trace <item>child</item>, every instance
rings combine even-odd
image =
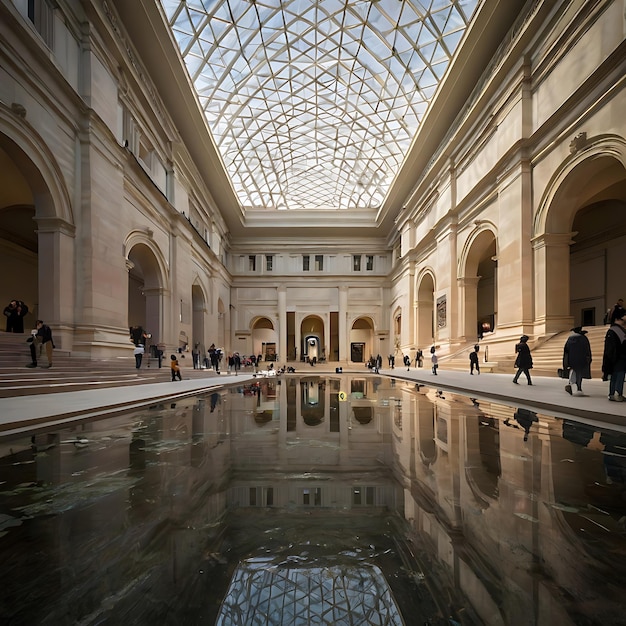
[[[432,372],[435,375],[437,375],[438,363],[438,358],[435,352],[436,350],[435,346],[432,346],[430,349],[431,354]]]
[[[470,353],[469,357],[470,363],[470,374],[473,375],[475,368],[478,375],[480,374],[479,365],[478,353],[479,349],[479,345],[477,343],[474,347],[474,351]]]
[[[175,381],[178,377],[178,380],[182,380],[179,363],[175,355],[173,353],[171,356],[171,364],[170,362],[171,369],[172,381]]]

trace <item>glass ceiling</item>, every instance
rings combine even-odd
[[[243,209],[375,209],[380,207],[407,153],[428,106],[475,11],[478,0],[160,0],[175,37],[215,141]]]

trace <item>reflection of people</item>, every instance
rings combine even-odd
[[[521,373],[524,373],[527,379],[528,385],[532,385],[532,383],[529,370],[533,367],[533,362],[529,346],[528,346],[527,342],[529,338],[527,335],[522,335],[519,342],[515,347],[515,352],[517,353],[517,357],[515,361],[514,367],[518,368],[517,372],[514,377],[513,383],[517,384]]]
[[[470,374],[473,375],[475,368],[478,375],[480,374],[478,354],[479,350],[479,346],[480,345],[476,344],[473,351],[469,354],[470,366]]]
[[[5,307],[4,314],[7,318],[6,323],[6,332],[15,333],[23,333],[24,331],[23,317],[28,313],[28,306],[23,301],[14,299]]]
[[[170,362],[172,381],[178,380],[182,380],[179,362],[176,357],[173,353],[171,356],[171,364]]]
[[[42,320],[37,320],[36,325],[36,333],[26,340],[30,343],[31,363],[25,367],[33,368],[37,367],[37,346],[42,345],[45,347],[48,364],[42,367],[51,368],[52,366],[52,359],[54,344],[50,327],[44,324]]]
[[[602,366],[603,380],[610,380],[608,400],[613,401],[621,402],[624,400],[623,395],[624,379],[626,372],[626,313],[621,317],[617,318],[607,331],[605,337]]]
[[[144,348],[143,344],[139,344],[135,347],[134,352],[135,359],[136,365],[137,370],[141,367],[143,355],[144,353]]]
[[[524,441],[527,441],[531,427],[534,422],[538,422],[537,414],[533,412],[526,409],[519,408],[514,414],[514,417],[516,420],[524,430]]]
[[[218,403],[219,397],[219,393],[215,392],[215,393],[211,394],[210,403],[210,412],[213,413]]]
[[[564,346],[563,363],[563,369],[569,369],[569,383],[565,387],[566,392],[572,395],[572,386],[576,385],[577,388],[576,395],[580,396],[584,395],[582,389],[582,382],[583,378],[591,379],[591,375],[590,366],[592,359],[591,349],[589,341],[586,335],[588,333],[579,326],[571,329],[572,334],[568,338]]]

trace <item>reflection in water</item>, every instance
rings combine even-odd
[[[249,625],[253,613],[265,624],[323,623],[324,614],[335,624],[368,623],[362,615],[377,615],[372,623],[405,624],[623,624],[622,581],[626,572],[626,434],[380,377],[338,375],[274,378],[113,418],[87,422],[63,430],[47,429],[0,441],[0,555],[2,562],[0,612],[4,624],[216,623]]]

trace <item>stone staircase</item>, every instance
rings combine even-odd
[[[564,331],[551,337],[546,341],[537,346],[532,349],[533,363],[533,371],[536,375],[557,376],[557,369],[562,368],[563,348],[567,339],[570,335],[570,331]],[[602,374],[601,369],[604,346],[604,339],[608,326],[604,325],[584,328],[588,331],[587,336],[590,342],[592,355],[591,373],[593,378],[601,378]]]
[[[0,332],[0,397],[9,397],[48,393],[75,391],[140,384],[170,381],[169,358],[164,358],[160,370],[156,359],[145,355],[141,369],[136,369],[131,349],[127,357],[96,361],[74,356],[70,352],[56,349],[53,356],[53,367],[49,369],[39,367],[34,369],[24,367],[31,361],[29,345],[26,341],[28,334],[15,334]],[[210,370],[193,370],[191,355],[186,355],[184,359],[179,357],[183,378],[208,378],[216,375]],[[40,366],[47,363],[45,353],[37,359]]]
[[[531,348],[534,366],[533,367],[533,374],[543,376],[557,376],[557,369],[562,368],[563,348],[571,331],[563,331],[535,344]],[[585,327],[588,332],[587,336],[591,344],[592,358],[591,372],[593,378],[602,378],[601,369],[604,339],[608,326],[603,326]],[[507,357],[498,356],[497,360],[484,362],[485,350],[490,344],[481,344],[480,361],[481,372],[497,372],[501,373],[514,372],[515,355],[513,351],[516,342],[512,342],[510,348],[511,355]],[[469,371],[469,354],[475,344],[471,343],[458,349],[454,353],[440,357],[440,364],[443,369],[458,371]],[[424,365],[430,367],[428,359]]]

